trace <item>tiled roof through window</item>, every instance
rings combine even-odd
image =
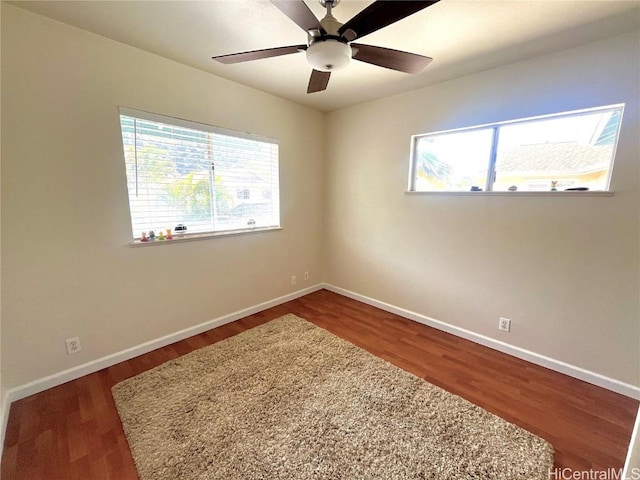
[[[574,143],[550,143],[546,144],[525,145],[499,153],[496,168],[503,175],[513,172],[519,174],[523,172],[532,173],[548,173],[552,171],[558,174],[584,174],[607,169],[611,158],[612,145],[586,145]]]

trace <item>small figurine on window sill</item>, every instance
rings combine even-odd
[[[160,230],[157,236],[157,240],[163,241],[164,240],[165,240],[164,232],[161,230]]]
[[[166,239],[168,240],[172,240],[173,238],[172,234],[172,230],[170,229],[166,229]]]
[[[555,181],[551,181],[551,191],[557,191],[557,183],[559,182]]]
[[[143,242],[148,242],[149,240],[147,236],[147,232],[142,232],[140,241]]]
[[[149,240],[150,241],[154,241],[155,239],[155,232],[152,230],[150,230],[148,234]]]

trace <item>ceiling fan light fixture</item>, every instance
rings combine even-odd
[[[352,56],[352,49],[348,44],[332,39],[328,39],[321,41],[317,41],[307,48],[306,55],[308,63],[316,70],[327,72],[343,69],[349,64]]]

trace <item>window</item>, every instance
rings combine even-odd
[[[278,227],[280,223],[279,208],[279,188],[278,145],[276,141],[248,134],[220,129],[216,127],[129,109],[120,108],[120,117],[133,237],[139,240],[143,232],[173,230],[180,224],[186,227],[186,234],[195,233],[222,232],[260,227]],[[271,197],[266,201],[263,194],[267,190]]]
[[[414,136],[413,141],[410,191],[513,191],[608,190],[610,177],[624,105],[599,108],[443,132]]]

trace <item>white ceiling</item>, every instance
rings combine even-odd
[[[640,28],[640,1],[589,0],[583,1],[557,0],[444,0],[424,10],[363,38],[359,42],[413,52],[433,57],[434,61],[419,75],[409,75],[354,61],[344,70],[333,73],[327,91],[307,95],[306,91],[310,70],[303,53],[225,66],[212,60],[210,56],[273,47],[306,43],[306,33],[266,0],[162,1],[66,1],[15,1],[10,3],[29,10],[266,92],[324,111],[328,111],[425,86],[475,72]],[[343,24],[372,1],[342,0],[333,13]],[[316,0],[305,0],[319,19],[325,11]]]

